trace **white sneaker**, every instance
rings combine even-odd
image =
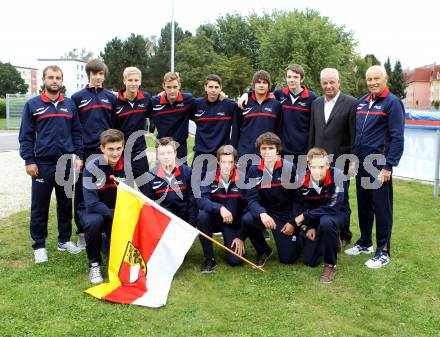
[[[35,263],[43,263],[48,261],[48,257],[46,248],[41,248],[34,250],[34,253]]]
[[[365,247],[364,247],[357,244],[351,248],[345,250],[344,253],[348,255],[358,255],[362,253],[369,254],[371,254],[373,251],[373,246]]]
[[[385,266],[390,263],[390,258],[388,255],[388,254],[382,252],[378,255],[366,261],[364,265],[369,268],[373,269],[377,269]]]
[[[85,250],[86,248],[86,246],[85,233],[79,233],[78,235],[77,248],[79,248],[81,250]]]
[[[101,271],[99,263],[96,262],[91,264],[89,272],[89,279],[92,284],[98,284],[103,282],[103,277],[102,279]]]
[[[69,241],[62,243],[58,242],[57,250],[61,252],[66,251],[67,251],[72,254],[77,254],[81,252],[82,250],[76,246],[73,242]]]

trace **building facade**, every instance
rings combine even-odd
[[[29,67],[14,66],[21,76],[24,81],[28,86],[28,90],[26,94],[30,95],[34,95],[38,94],[39,89],[38,86],[38,80],[37,73],[38,69]]]
[[[39,69],[39,78],[42,78],[42,72],[44,68],[50,65],[57,65],[62,69],[63,73],[63,83],[66,89],[66,96],[71,96],[72,94],[86,86],[88,83],[88,79],[86,74],[85,69],[86,62],[79,59],[38,59]]]
[[[416,68],[412,70],[404,70],[404,78],[407,85],[406,91],[406,97],[403,101],[405,107],[417,109],[430,109],[433,107],[433,103],[440,100],[440,65],[434,64]]]

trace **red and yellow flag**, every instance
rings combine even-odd
[[[87,289],[86,293],[103,300],[120,303],[141,305],[151,307],[159,307],[165,305],[173,277],[191,246],[199,231],[143,195],[121,182],[118,186],[116,205],[112,228],[108,273],[109,277],[109,282]]]

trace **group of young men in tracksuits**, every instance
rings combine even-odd
[[[89,278],[92,283],[103,282],[100,269],[101,255],[109,241],[116,195],[115,183],[110,179],[110,175],[126,179],[137,185],[141,192],[209,235],[221,230],[226,245],[240,255],[245,253],[244,241],[249,238],[257,253],[256,264],[262,268],[273,252],[263,236],[266,229],[272,230],[280,261],[291,265],[303,251],[305,265],[317,266],[324,260],[324,269],[320,277],[321,282],[332,282],[336,274],[336,256],[339,238],[338,230],[348,219],[343,207],[347,177],[338,169],[331,166],[326,152],[319,148],[307,149],[310,106],[316,95],[303,85],[305,71],[298,65],[289,66],[286,71],[287,87],[270,93],[271,84],[270,75],[264,71],[255,72],[246,103],[240,108],[223,94],[221,77],[209,74],[205,82],[206,96],[196,99],[190,94],[182,93],[179,75],[171,72],[164,75],[162,94],[153,97],[140,89],[141,73],[136,67],[126,68],[123,75],[125,88],[114,94],[102,87],[108,69],[102,61],[94,59],[85,66],[90,84],[69,99],[58,93],[62,83],[62,70],[55,66],[46,67],[43,77],[45,88],[41,95],[30,100],[24,109],[20,137],[20,153],[26,163],[26,170],[32,177],[31,233],[36,263],[48,261],[45,241],[47,234],[47,215],[51,190],[56,188],[59,230],[58,249],[76,253],[86,248],[90,267]],[[363,213],[365,222],[361,222],[361,239],[346,254],[372,253],[371,236],[373,215],[378,222],[378,249],[369,267],[376,268],[389,263],[390,240],[392,217],[392,189],[389,170],[397,164],[401,154],[403,131],[400,107],[395,98],[386,88],[386,75],[381,68],[372,70],[370,96],[361,99],[356,112],[357,132],[354,150],[366,163],[370,153],[384,154],[387,162],[383,165],[375,161],[375,168],[379,170],[382,187],[375,191],[364,189],[358,173],[358,198],[370,203]],[[71,200],[54,181],[57,161],[61,156],[71,154],[76,158],[64,169],[67,176],[74,168],[79,172],[86,161],[85,168],[75,186],[75,220],[78,230],[78,245],[71,243]],[[158,164],[149,170],[144,129],[147,118],[151,118],[157,129],[156,153]],[[188,128],[190,118],[196,123],[195,153],[192,169],[186,165]],[[201,272],[211,272],[216,265],[212,245],[208,240],[200,238],[205,258]],[[230,265],[238,265],[242,260],[228,253],[226,259]],[[373,170],[359,166],[362,176],[371,176]],[[307,156],[307,169],[298,162],[298,155]],[[194,174],[200,185],[194,186]],[[376,95],[378,81],[382,88]]]

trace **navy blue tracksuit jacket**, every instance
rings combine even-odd
[[[26,103],[22,115],[22,121],[19,135],[20,149],[20,155],[25,161],[26,165],[37,163],[55,164],[62,155],[75,153],[81,159],[83,159],[83,148],[81,124],[80,124],[76,107],[70,99],[60,95],[57,101],[53,102],[49,99],[43,90],[42,94],[31,99]]]
[[[180,145],[177,149],[177,157],[180,159],[187,155],[187,143],[189,119],[193,114],[194,104],[194,97],[188,93],[179,93],[176,102],[172,103],[169,102],[165,93],[160,96],[154,96],[152,99],[152,119],[158,131],[158,138],[167,137],[171,137]]]
[[[255,144],[257,137],[266,132],[272,132],[277,133],[280,111],[280,103],[275,99],[270,98],[268,94],[261,104],[256,101],[255,93],[252,93],[248,100],[247,105],[238,113],[237,129],[234,128],[232,134],[234,140],[236,136],[239,139],[237,148],[239,156],[246,154],[256,154]]]
[[[310,228],[316,228],[320,218],[324,216],[345,216],[345,211],[343,207],[344,197],[344,188],[347,188],[344,178],[343,172],[336,168],[331,167],[326,171],[326,176],[319,192],[313,187],[311,179],[311,173],[307,170],[306,174],[301,187],[299,190],[299,196],[300,204],[298,214],[303,213],[305,220]]]
[[[157,202],[166,209],[194,226],[196,225],[197,210],[191,186],[191,168],[183,164],[175,168],[171,176],[167,176],[160,164],[150,170],[152,178],[145,186],[145,193],[147,197]]]
[[[213,214],[220,215],[220,208],[223,206],[231,212],[233,217],[233,222],[230,226],[237,228],[241,228],[241,217],[246,207],[246,201],[244,197],[244,192],[237,186],[238,178],[238,172],[235,168],[229,185],[226,189],[221,182],[220,173],[218,170],[213,181],[210,185],[201,187],[201,194],[200,198],[196,198],[196,202],[199,209]],[[246,238],[243,232],[239,239],[243,240]]]
[[[405,114],[403,105],[400,99],[393,94],[386,88],[369,107],[373,99],[371,95],[366,95],[361,98],[358,103],[356,113],[356,126],[355,139],[353,147],[353,153],[362,159],[371,154],[383,154],[386,159],[385,169],[392,170],[392,166],[397,166],[403,153],[404,139],[404,128]]]
[[[280,122],[278,132],[282,142],[282,148],[283,154],[300,155],[306,154],[308,149],[308,141],[310,122],[310,117],[311,105],[314,99],[317,97],[315,93],[303,85],[303,91],[296,98],[290,91],[288,87],[274,91],[274,94],[276,98],[281,104]]]
[[[116,96],[109,90],[102,88],[91,88],[87,86],[87,87],[75,93],[71,97],[77,107],[83,131],[83,135],[84,149],[88,152],[92,152],[100,147],[100,136],[103,131],[114,127],[115,118],[114,113],[114,108],[116,100]]]
[[[212,103],[205,97],[196,98],[193,118],[196,124],[197,128],[195,139],[195,145],[194,149],[196,154],[216,154],[216,151],[223,145],[232,144],[236,146],[237,140],[231,141],[231,131],[232,125],[237,121],[238,108],[235,102],[229,99],[226,99],[222,101],[218,100]]]
[[[117,183],[110,179],[111,174],[112,175],[124,181],[125,176],[124,165],[124,159],[121,157],[116,166],[113,168],[105,162],[102,155],[89,162],[84,170],[83,177],[83,192],[87,214],[94,213],[98,214],[104,217],[112,217],[114,210],[116,201],[117,189]],[[94,186],[92,189],[90,185]]]
[[[151,98],[150,94],[139,89],[139,90],[135,99],[131,101],[124,97],[125,88],[118,92],[117,99],[115,105],[115,128],[123,132],[124,133],[125,143],[127,144],[129,138],[134,132],[145,130],[146,118],[151,118]],[[138,137],[133,145],[132,152],[137,153],[146,150],[146,144],[145,137]]]
[[[272,174],[266,169],[262,160],[259,165],[249,167],[246,179],[247,183],[251,179],[256,180],[256,185],[246,191],[246,197],[248,204],[248,208],[255,218],[259,218],[260,214],[265,213],[279,218],[294,224],[294,220],[298,212],[297,195],[296,189],[290,188],[286,188],[290,182],[292,185],[296,179],[296,169],[295,165],[282,159],[276,162]],[[284,176],[282,176],[283,170],[287,173],[286,177],[290,180],[286,182]]]

